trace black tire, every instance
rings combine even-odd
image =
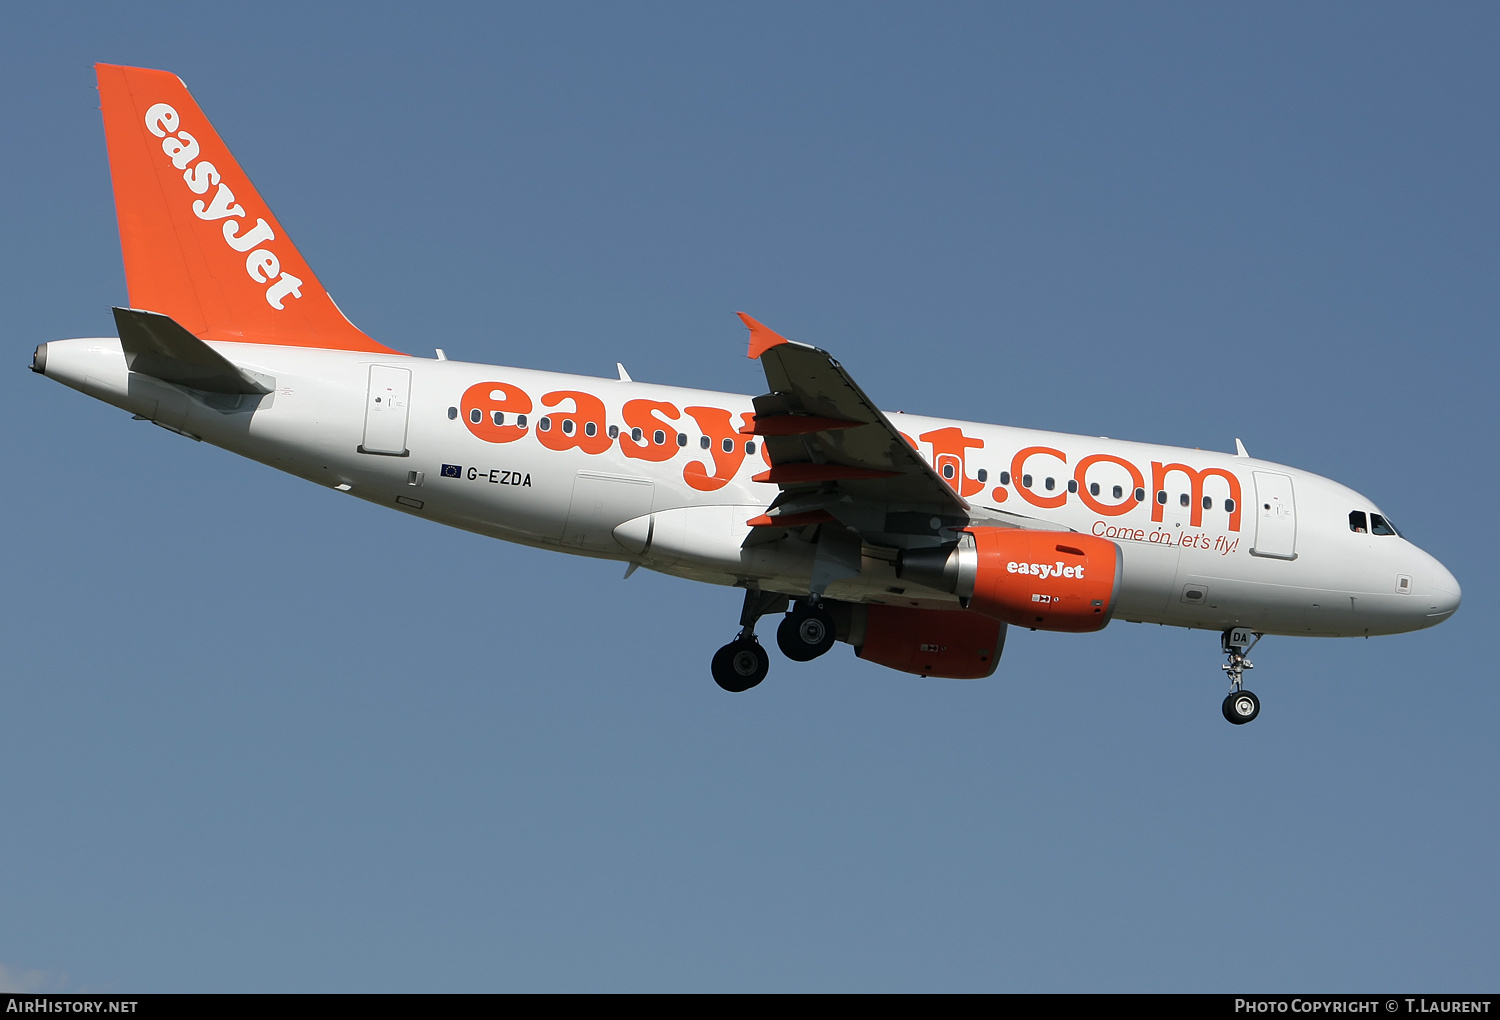
[[[1242,725],[1251,722],[1258,716],[1260,709],[1260,701],[1251,691],[1242,690],[1238,692],[1232,692],[1223,700],[1222,711],[1225,719],[1234,725]]]
[[[738,639],[720,648],[712,658],[711,671],[715,682],[726,691],[738,693],[751,689],[762,681],[767,674],[769,666],[769,655],[754,639]]]
[[[789,659],[801,662],[810,661],[827,652],[833,645],[836,639],[835,623],[831,614],[820,606],[809,606],[804,603],[783,618],[777,629],[777,642],[780,649]]]

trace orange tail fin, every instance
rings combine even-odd
[[[199,338],[392,354],[398,353],[375,342],[349,322],[332,300],[178,77],[164,71],[100,64],[96,67],[130,303],[135,308],[166,314]]]

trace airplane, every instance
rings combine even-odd
[[[980,679],[997,669],[1009,627],[1079,633],[1102,630],[1112,619],[1218,631],[1228,689],[1221,714],[1234,725],[1257,718],[1261,702],[1243,683],[1250,649],[1263,635],[1368,637],[1434,627],[1458,610],[1462,588],[1444,565],[1405,538],[1371,499],[1326,477],[1250,456],[1238,438],[1234,455],[882,411],[829,352],[784,337],[741,312],[767,391],[756,397],[637,382],[622,367],[613,379],[411,356],[377,343],[345,318],[178,77],[165,71],[101,64],[96,69],[130,304],[113,310],[119,337],[54,340],[36,347],[31,370],[167,429],[402,513],[512,542],[625,564],[745,591],[737,635],[712,656],[710,673],[724,691],[747,692],[766,677],[770,658],[755,632],[762,617],[779,615],[776,642],[787,659],[809,662],[843,641],[869,662],[926,677]]]

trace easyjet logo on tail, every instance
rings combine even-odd
[[[219,170],[210,160],[200,159],[200,144],[192,134],[180,128],[180,118],[176,109],[166,103],[156,103],[145,114],[145,125],[152,135],[162,140],[162,150],[175,168],[180,171],[187,187],[194,195],[211,196],[192,200],[192,211],[201,221],[223,221],[222,232],[225,243],[237,253],[246,254],[245,271],[252,281],[265,287],[264,297],[272,309],[283,310],[285,298],[301,298],[302,280],[282,270],[280,258],[267,245],[277,238],[264,218],[258,218],[253,227],[243,228],[240,219],[248,216],[228,185],[222,182]]]

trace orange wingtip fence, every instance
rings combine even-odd
[[[738,316],[750,331],[749,343],[747,356],[751,359],[758,359],[765,351],[789,341],[743,312],[738,312]]]

